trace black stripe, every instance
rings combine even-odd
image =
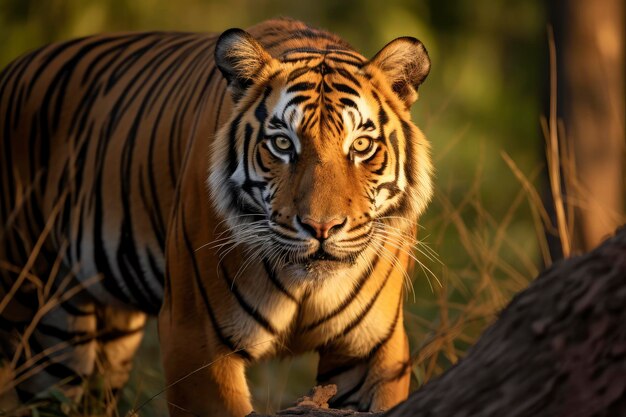
[[[235,297],[241,308],[269,333],[276,335],[278,331],[270,322],[270,321],[259,312],[257,308],[249,304],[244,298],[234,280],[231,279],[225,266],[221,263],[221,269],[223,277],[229,290]]]
[[[306,66],[298,68],[297,68],[292,71],[288,77],[287,80],[288,83],[308,73],[311,69],[310,67]]]
[[[77,214],[76,215],[78,218],[78,225],[77,230],[76,237],[73,241],[72,245],[75,251],[74,257],[71,261],[72,265],[73,264],[77,263],[80,258],[81,260],[82,252],[81,245],[83,233],[86,228],[84,224],[84,220],[86,216],[82,215],[85,211],[85,205],[87,202],[87,198],[81,198],[80,206]]]
[[[66,311],[69,315],[74,316],[90,316],[96,314],[93,308],[84,310],[72,304],[71,300],[67,300],[60,303],[61,308]]]
[[[318,60],[319,56],[315,55],[305,54],[297,54],[294,56],[289,55],[282,58],[281,61],[282,63],[291,64],[300,63],[304,63],[308,64],[309,63],[313,60]]]
[[[397,185],[397,183],[399,176],[400,165],[399,160],[399,147],[397,137],[397,133],[395,130],[389,134],[389,143],[391,144],[395,157],[396,155],[394,174],[394,180],[379,184],[376,189],[380,191],[384,189],[388,189],[390,193],[390,196],[394,196],[396,194],[400,192],[400,190]]]
[[[414,163],[413,151],[413,147],[414,139],[412,134],[412,130],[410,126],[406,121],[401,121],[405,144],[405,163],[404,163],[406,174],[407,180],[410,185],[414,185],[417,178],[417,175]]]
[[[112,342],[118,341],[120,339],[132,336],[141,333],[145,330],[145,326],[141,326],[134,329],[113,329],[105,331],[97,335],[97,339],[100,343],[105,344]]]
[[[362,362],[359,358],[359,360],[349,362],[344,364],[340,366],[335,367],[326,372],[317,374],[316,381],[319,383],[324,383],[329,381],[333,378],[339,375],[347,372],[351,370],[355,367],[362,364]]]
[[[342,243],[349,243],[357,241],[363,239],[367,237],[371,234],[371,229],[362,234],[346,239],[342,240]],[[342,245],[342,247],[346,247],[344,246]]]
[[[50,363],[52,364],[46,365],[42,372],[48,373],[49,374],[65,384],[73,386],[78,386],[83,384],[83,378],[87,376],[80,375],[74,370],[68,366],[61,363]]]
[[[19,92],[17,96],[17,102],[14,109],[15,111],[13,119],[13,128],[15,129],[17,126],[20,119],[21,112],[23,108],[24,92],[24,86],[21,82],[19,88]]]
[[[363,61],[365,59],[361,55],[354,51],[346,45],[347,46],[330,45],[326,45],[326,49],[331,52],[328,54],[335,55],[333,54],[346,56],[354,58],[354,59]]]
[[[165,265],[164,294],[164,299],[167,297],[169,301],[169,308],[168,310],[170,323],[173,319],[172,316],[172,312],[175,311],[174,301],[172,297],[172,289],[171,278],[172,274],[171,269],[171,262],[166,262]],[[173,220],[169,223],[168,234],[170,236],[177,236],[179,232],[178,231],[178,222]],[[171,219],[178,219],[178,205],[174,204],[171,211]],[[176,245],[176,254],[179,254],[181,252],[180,245]],[[180,191],[178,188],[175,192],[176,196]],[[175,198],[174,201],[180,201]],[[163,303],[161,311],[163,311]]]
[[[271,172],[270,168],[266,167],[264,163],[263,162],[262,157],[260,152],[257,152],[255,156],[256,164],[263,173],[267,173]],[[263,142],[260,146],[268,152],[270,152],[268,146],[264,143]]]
[[[390,340],[397,325],[400,315],[402,302],[402,295],[401,293],[398,302],[394,320],[393,321],[384,337],[371,349],[367,356],[369,358],[373,357],[377,353],[379,349],[383,346]]]
[[[188,256],[191,258],[193,270],[193,275],[194,281],[199,292],[213,328],[220,342],[231,350],[247,360],[251,359],[251,355],[244,349],[239,349],[231,339],[226,335],[224,333],[218,322],[209,300],[207,292],[202,280],[194,249],[188,235],[184,216],[181,216],[182,228],[181,232],[187,251]],[[171,280],[171,276],[167,278],[169,283]],[[185,211],[183,206],[182,213],[186,212]],[[178,222],[178,219],[173,220]]]
[[[323,79],[320,85],[321,86],[320,91],[322,94],[325,93],[329,93],[333,91],[333,90],[328,83],[327,83],[325,79]]]
[[[359,127],[365,130],[366,130],[370,131],[375,129],[375,126],[372,120],[371,119],[367,119],[364,123],[360,123]]]
[[[84,175],[85,164],[87,153],[89,149],[90,137],[91,139],[93,135],[94,125],[94,121],[91,121],[86,131],[84,138],[79,146],[74,163],[74,167],[75,171],[73,174],[74,178],[74,187],[71,191],[73,194],[73,203],[76,203],[79,194],[78,190],[81,190],[82,183]]]
[[[334,397],[329,400],[329,406],[332,408],[339,408],[344,405],[346,400],[351,396],[359,391],[364,385],[367,378],[368,374],[369,373],[365,372],[361,379],[353,387],[342,394]]]
[[[104,178],[103,171],[109,142],[104,126],[101,131],[96,151],[97,159],[96,163],[94,187],[92,192],[94,212],[93,230],[94,260],[97,270],[102,273],[105,278],[102,283],[106,290],[113,296],[121,301],[125,304],[131,304],[129,296],[120,284],[114,277],[105,248],[105,240],[103,234],[104,225],[103,223],[104,211],[103,213],[104,204],[102,191]]]
[[[194,110],[199,111],[201,110],[201,104],[208,96],[207,92],[210,86],[211,86],[211,82],[215,76],[217,72],[217,66],[212,66],[211,70],[207,76],[204,84],[200,92],[197,96],[197,100],[194,106]],[[222,99],[220,99],[212,103],[217,106],[221,105]],[[215,42],[214,41],[210,43],[212,46]],[[217,122],[216,125],[217,128]]]
[[[321,318],[305,326],[301,331],[306,332],[311,331],[327,321],[335,317],[345,310],[358,296],[361,290],[370,277],[374,274],[380,260],[380,257],[376,257],[373,262],[371,270],[370,267],[364,271],[349,295],[334,309]]]
[[[108,58],[94,75],[91,85],[100,80],[101,76],[107,71],[111,69],[113,64],[128,48],[130,46],[139,40],[144,38],[145,34],[138,34],[130,36],[123,36],[112,38],[112,42],[120,40],[121,42],[108,48],[103,49],[101,52],[91,59],[87,67],[82,76],[80,85],[84,86],[87,82],[95,70],[96,66],[102,62],[106,58]]]
[[[52,324],[38,323],[36,327],[37,331],[46,336],[53,337],[63,341],[69,342],[73,346],[87,343],[95,339],[95,333],[84,331],[75,331],[59,327],[58,325]]]
[[[378,115],[378,119],[379,125],[382,131],[384,126],[389,122],[389,117],[383,107],[382,103],[378,97],[377,93],[373,93],[374,98],[377,103],[379,107]]]
[[[108,79],[106,80],[104,92],[106,94],[128,73],[135,63],[138,63],[143,56],[154,49],[162,40],[158,38],[150,41],[150,42],[134,51],[129,54],[124,54],[124,59],[120,60],[118,64],[110,69]],[[135,43],[147,38],[150,36],[144,36],[136,41]],[[133,78],[138,79],[137,75]]]
[[[151,225],[151,230],[162,253],[165,249],[165,227],[160,207],[160,202],[158,198],[158,193],[155,182],[153,168],[153,152],[154,142],[152,139],[149,144],[148,157],[148,174],[142,175],[143,170],[141,163],[139,167],[139,192],[140,198],[143,204],[144,212],[146,213]],[[150,190],[151,197],[149,200],[146,190],[144,176],[148,178],[148,187]]]
[[[255,117],[260,126],[259,131],[257,142],[265,136],[262,134],[263,130],[263,126],[268,116],[266,102],[273,89],[269,86],[265,88],[262,99],[261,99],[254,112]]]
[[[316,88],[317,84],[309,82],[301,82],[291,86],[287,89],[287,93],[297,92],[302,91],[308,91]]]
[[[86,37],[82,37],[55,45],[45,56],[43,63],[39,66],[30,80],[27,93],[27,98],[30,97],[34,85],[39,79],[42,73],[47,69],[49,64],[66,50],[77,44],[91,38]]]
[[[49,109],[54,95],[56,95],[56,100],[54,104],[51,108],[53,113],[51,119],[52,131],[56,133],[60,120],[61,112],[65,109],[63,102],[67,96],[66,92],[71,79],[80,62],[93,50],[114,40],[110,38],[105,38],[99,39],[95,38],[80,48],[71,58],[66,61],[56,73],[53,79],[48,85],[40,106],[41,112],[45,119],[49,114]],[[43,167],[48,165],[39,165]]]
[[[384,150],[383,161],[381,162],[381,166],[377,170],[373,171],[373,174],[378,175],[382,175],[386,169],[388,164],[388,153],[385,151]]]
[[[290,107],[296,105],[297,105],[305,101],[310,99],[312,97],[305,95],[298,95],[289,100],[289,101],[285,107],[284,110],[286,110]],[[283,118],[285,116],[283,111]]]
[[[264,258],[263,263],[265,271],[269,279],[274,285],[277,289],[293,302],[298,303],[298,301],[295,296],[290,293],[279,279],[274,268],[270,265],[268,260]]]
[[[361,85],[357,78],[352,74],[350,72],[343,68],[337,68],[336,70],[338,74],[349,80],[355,84],[358,88],[361,88]]]
[[[274,115],[270,120],[268,124],[269,127],[272,128],[276,129],[281,128],[287,128],[287,127],[286,123]]]
[[[243,115],[239,114],[232,122],[229,127],[229,140],[228,147],[229,145],[228,156],[228,175],[231,176],[233,175],[237,168],[238,162],[238,153],[236,148],[237,140],[237,131]]]
[[[363,62],[361,61],[350,60],[331,56],[326,56],[325,59],[331,61],[343,64],[345,64],[357,67],[357,68],[361,68],[363,66]]]
[[[157,262],[157,258],[162,259],[163,252],[155,256],[152,251],[148,248],[146,248],[146,255],[148,259],[148,264],[152,277],[156,278],[157,282],[159,283],[161,288],[163,287],[164,277],[164,273],[163,269],[158,266]]]
[[[134,302],[131,304],[135,305],[143,311],[153,315],[158,314],[161,302],[160,298],[146,281],[146,277],[140,262],[136,244],[132,228],[132,220],[129,214],[122,219],[120,239],[116,250],[115,259],[116,263],[120,271],[120,274]],[[122,206],[129,206],[130,203],[122,201]]]
[[[101,93],[101,86],[96,80],[90,84],[90,85],[79,101],[72,117],[68,131],[68,137],[74,137],[73,144],[75,147],[82,137],[83,139],[83,134],[87,125],[92,109],[95,104],[97,99]],[[83,145],[88,141],[83,141]],[[93,126],[93,119],[91,123]]]
[[[358,107],[354,101],[350,99],[344,97],[339,100],[344,106],[348,107],[352,107],[356,109],[358,109]]]
[[[282,52],[281,55],[284,56],[290,54],[297,53],[318,55],[322,55],[326,56],[331,55],[341,55],[350,57],[358,60],[363,58],[346,47],[335,45],[330,45],[324,49],[322,49],[311,47],[300,47],[288,49]]]
[[[334,88],[339,91],[344,93],[353,95],[357,96],[361,95],[355,90],[349,86],[345,84],[341,83],[332,83],[333,88]]]
[[[258,188],[261,195],[267,184],[262,181],[254,181],[250,179],[249,164],[248,160],[249,154],[249,149],[251,145],[251,140],[253,131],[252,126],[248,123],[246,123],[245,128],[243,150],[243,161],[245,179],[240,189],[247,193],[257,206],[260,211],[263,211],[264,207],[263,203],[257,199],[254,193],[254,189]]]
[[[73,349],[71,346],[67,346],[56,351],[51,355],[43,355],[34,363],[29,366],[29,369],[33,369],[41,366],[44,368],[39,372],[45,372],[57,380],[69,385],[76,386],[82,384],[82,376],[68,366],[64,364],[56,362],[51,362],[54,358],[66,354]],[[44,351],[44,347],[34,338],[31,337],[28,342],[31,348],[31,352],[32,356],[36,356]],[[23,354],[18,361],[18,366],[24,365],[26,359]],[[31,378],[29,378],[20,384],[21,390],[27,385],[27,381]],[[24,390],[23,393],[28,394],[33,394]]]

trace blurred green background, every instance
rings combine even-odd
[[[440,263],[424,254],[417,255],[442,284],[418,267],[415,273],[415,293],[406,295],[406,324],[415,358],[413,387],[436,375],[458,360],[513,293],[523,288],[541,267],[537,243],[536,227],[520,184],[502,158],[502,153],[509,154],[525,174],[538,173],[543,163],[543,140],[539,126],[547,84],[547,2],[539,0],[464,0],[448,1],[426,0],[319,0],[310,2],[233,0],[225,1],[193,0],[164,1],[158,0],[0,0],[0,65],[5,65],[19,55],[42,44],[83,35],[108,31],[170,30],[219,32],[232,27],[245,28],[270,17],[290,16],[338,34],[366,56],[372,56],[386,43],[399,36],[416,36],[427,46],[433,66],[413,110],[414,119],[432,143],[436,172],[436,198],[422,221],[420,236],[438,255]],[[254,367],[249,374],[258,411],[275,411],[305,393],[314,383],[315,358],[309,356],[293,360],[274,361]],[[136,363],[132,381],[124,393],[123,410],[135,406],[162,389],[156,330],[152,321]],[[164,415],[166,408],[163,394],[142,407],[140,415]]]

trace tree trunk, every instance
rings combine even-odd
[[[553,19],[556,41],[558,80],[558,113],[563,122],[564,129],[559,132],[560,140],[565,142],[572,151],[570,155],[562,154],[561,158],[568,167],[562,166],[565,185],[566,203],[573,207],[573,231],[572,249],[575,254],[587,251],[596,246],[624,221],[625,169],[626,142],[625,138],[624,63],[624,0],[555,0],[552,4]],[[553,259],[559,259],[558,250],[553,253]]]
[[[485,332],[463,360],[442,375],[411,395],[408,400],[386,413],[384,417],[475,417],[559,417],[626,416],[626,227],[622,227],[616,235],[591,252],[581,256],[558,262],[544,272],[524,291],[517,295],[502,312],[498,320]],[[280,411],[279,416],[321,417],[342,416],[372,416],[372,414],[299,407]]]

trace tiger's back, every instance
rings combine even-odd
[[[47,221],[52,226],[38,262],[45,267],[63,252],[65,266],[80,265],[76,274],[82,281],[103,273],[103,281],[90,286],[90,292],[103,303],[120,302],[154,314],[161,304],[164,267],[163,256],[168,220],[185,149],[191,137],[208,137],[214,132],[225,87],[216,73],[211,54],[215,36],[192,34],[145,33],[91,37],[46,47],[23,57],[7,68],[0,79],[0,113],[4,119],[2,133],[2,162],[3,199],[0,208],[0,224],[3,228],[2,257],[19,266],[25,264],[36,242],[45,231]]]

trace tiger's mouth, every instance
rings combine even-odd
[[[345,263],[353,263],[352,256],[346,257],[340,257],[332,254],[324,250],[321,244],[317,251],[311,255],[307,258],[303,260],[303,263],[310,263],[319,261],[323,261]]]
[[[272,253],[273,251],[278,259],[282,258],[287,264],[303,266],[306,267],[324,264],[330,267],[334,266],[339,268],[349,266],[355,264],[357,259],[362,251],[352,252],[340,251],[333,247],[328,247],[323,243],[318,243],[315,245],[303,245],[298,249],[277,239],[272,239],[274,242]]]
[[[303,266],[308,269],[316,266],[324,265],[328,268],[339,268],[350,267],[356,263],[360,253],[347,253],[335,254],[324,248],[324,245],[320,244],[316,251],[308,254],[304,253],[291,259],[290,263],[297,265]]]
[[[339,271],[350,269],[356,264],[357,256],[338,256],[326,251],[320,246],[319,250],[291,265],[306,273],[308,278],[315,277],[320,278],[329,274],[333,274]]]

